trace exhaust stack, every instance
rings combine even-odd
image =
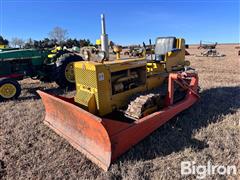
[[[105,21],[105,17],[104,14],[101,14],[101,28],[102,32],[101,37],[101,50],[105,52],[106,54],[106,60],[109,60],[109,54],[108,39],[108,35],[106,33]]]

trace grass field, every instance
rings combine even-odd
[[[219,45],[217,49],[228,56],[221,58],[207,58],[191,56],[186,56],[186,59],[190,60],[193,67],[198,71],[199,75],[201,91],[201,100],[189,109],[183,112],[149,136],[144,140],[122,156],[117,161],[113,163],[108,172],[104,172],[88,160],[64,140],[43,124],[44,114],[44,108],[42,102],[36,94],[36,89],[44,89],[51,93],[62,94],[69,96],[74,95],[74,92],[65,92],[61,90],[53,83],[42,83],[29,79],[21,80],[22,94],[19,100],[0,103],[0,179],[50,179],[54,178],[75,179],[172,179],[188,178],[192,179],[196,176],[181,176],[180,171],[180,165],[181,161],[194,161],[200,165],[206,165],[209,160],[213,164],[232,165],[236,165],[238,170],[238,175],[227,178],[237,179],[240,175],[240,77],[239,73],[240,65],[240,60],[234,45]],[[199,54],[200,51],[195,46],[191,46],[188,50],[191,54]],[[218,175],[207,176],[208,179],[226,179]]]

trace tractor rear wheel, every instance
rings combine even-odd
[[[75,83],[74,68],[73,63],[77,61],[83,61],[82,57],[74,54],[65,54],[60,57],[59,58],[56,63],[56,70],[54,74],[55,78],[55,82],[62,88],[66,88],[67,87],[71,89],[75,87]]]
[[[16,99],[20,96],[21,92],[21,87],[20,85],[16,80],[8,78],[0,78],[0,101],[10,100],[12,99]]]

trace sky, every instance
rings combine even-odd
[[[240,43],[240,0],[130,0],[56,0],[0,0],[0,34],[6,38],[11,40],[14,36],[26,40],[30,38],[38,40],[45,38],[54,27],[59,26],[68,31],[68,37],[80,39],[86,38],[95,43],[96,39],[99,39],[101,31],[100,20],[100,14],[104,13],[106,17],[106,29],[110,40],[117,44],[125,45],[130,44],[141,44],[143,41],[147,43],[150,38],[153,42],[158,36],[173,36],[185,38],[187,44],[191,44],[198,43],[202,40],[207,42],[230,43]]]

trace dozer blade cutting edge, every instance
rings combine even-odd
[[[138,120],[130,123],[119,121],[113,119],[101,118],[90,113],[77,106],[74,102],[73,98],[66,98],[58,96],[54,96],[38,90],[38,92],[42,99],[46,112],[44,123],[54,130],[57,133],[69,141],[71,145],[84,154],[93,162],[106,171],[107,171],[111,163],[118,157],[162,125],[177,114],[193,105],[197,101],[199,97],[197,93],[198,84],[198,80],[197,76],[191,76],[191,81],[187,91],[187,94],[183,100],[173,105],[173,81],[178,81],[179,76],[175,74],[170,74],[168,90],[169,91],[168,100],[169,105],[160,111],[153,113]],[[181,81],[177,82],[181,84]]]

